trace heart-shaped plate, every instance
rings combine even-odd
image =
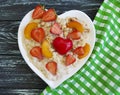
[[[96,35],[95,33],[95,29],[93,23],[89,17],[84,13],[78,10],[71,10],[64,13],[58,16],[60,18],[74,17],[81,21],[85,22],[88,26],[90,30],[89,39],[88,38],[87,43],[91,44],[90,45],[90,50],[89,54],[85,57],[81,59],[77,62],[79,64],[75,64],[73,69],[72,66],[69,66],[70,72],[67,74],[62,73],[64,74],[62,74],[63,76],[56,80],[50,80],[47,78],[45,76],[30,60],[30,59],[27,54],[27,52],[24,47],[23,41],[24,33],[25,26],[31,21],[32,17],[31,17],[33,10],[29,12],[24,16],[24,17],[21,22],[18,30],[18,43],[20,51],[24,59],[30,68],[41,78],[52,88],[56,88],[57,87],[63,82],[67,79],[69,78],[79,70],[80,70],[80,69],[86,62],[90,56],[93,50],[95,42]]]

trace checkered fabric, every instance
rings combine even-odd
[[[102,4],[95,18],[94,23],[96,30],[96,43],[93,52],[91,56],[84,66],[75,74],[64,82],[58,87],[56,89],[52,89],[49,87],[48,87],[40,94],[43,95],[120,95],[120,0],[105,0]]]

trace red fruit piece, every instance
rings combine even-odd
[[[36,6],[32,14],[32,18],[34,19],[38,19],[42,18],[43,15],[45,11],[43,6],[39,5],[37,6]]]
[[[55,10],[52,8],[48,9],[43,15],[42,20],[46,22],[52,21],[56,20],[57,16]]]
[[[74,51],[73,49],[73,53],[78,55],[79,56],[84,55],[84,51],[83,47],[79,46],[81,47],[77,47]]]
[[[79,55],[78,58],[80,58],[80,59],[85,57],[89,54],[90,50],[90,46],[87,42],[83,48],[84,52],[84,54],[83,55]]]
[[[37,28],[31,31],[31,37],[36,41],[41,43],[45,37],[45,33],[43,29],[44,28]]]
[[[71,40],[69,39],[64,39],[60,37],[56,37],[53,41],[52,45],[53,43],[53,46],[58,53],[62,55],[66,54],[68,51],[72,49],[73,44]]]
[[[68,54],[66,57],[66,58],[65,62],[66,66],[73,64],[76,60],[77,59],[72,56],[74,55]]]
[[[46,68],[51,74],[56,75],[57,69],[57,63],[53,61],[51,61],[46,64]]]
[[[41,48],[38,46],[33,47],[30,51],[30,54],[34,57],[39,58],[37,59],[42,60],[43,59],[42,52]]]
[[[70,39],[76,40],[80,39],[81,34],[80,33],[80,32],[75,29],[76,30],[74,30],[67,35],[67,38],[72,38]]]
[[[62,29],[60,25],[56,22],[55,22],[52,27],[51,26],[50,32],[54,34],[61,34],[62,33]]]

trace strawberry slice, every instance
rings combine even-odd
[[[65,62],[66,66],[73,64],[76,60],[73,56],[74,55],[68,54],[66,57],[66,58]]]
[[[42,52],[41,48],[38,46],[33,47],[30,51],[30,54],[34,57],[39,58],[37,59],[42,60],[43,59]]]
[[[38,19],[42,18],[43,15],[45,11],[43,6],[39,5],[37,5],[34,10],[32,14],[32,18],[34,19]]]
[[[67,38],[72,38],[70,39],[76,40],[80,39],[81,34],[80,33],[80,32],[75,29],[67,35]]]
[[[45,37],[45,33],[43,29],[44,28],[37,28],[31,31],[31,37],[36,41],[41,43]]]
[[[84,55],[84,51],[83,47],[79,46],[81,47],[77,47],[74,51],[73,49],[73,53],[78,55],[79,56]]]
[[[56,75],[57,69],[57,63],[53,61],[51,61],[46,64],[46,68],[51,74]]]
[[[51,28],[50,31],[50,32],[54,34],[61,34],[63,32],[61,27],[60,24],[59,25],[56,21]]]
[[[52,8],[48,9],[43,15],[42,20],[46,22],[52,21],[56,20],[57,16],[55,10]]]

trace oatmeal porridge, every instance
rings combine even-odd
[[[51,8],[47,10],[44,9],[43,6],[38,5],[34,10],[32,14],[32,19],[25,27],[24,31],[24,36],[22,40],[23,44],[24,42],[24,47],[27,52],[29,59],[35,66],[37,68],[42,72],[44,76],[50,80],[52,80],[54,81],[70,73],[72,69],[76,67],[76,64],[80,64],[80,62],[78,62],[88,55],[91,48],[88,42],[90,35],[89,36],[90,30],[88,26],[85,22],[74,17],[61,18],[56,14],[55,10]],[[41,12],[39,13],[38,14],[38,9]]]

